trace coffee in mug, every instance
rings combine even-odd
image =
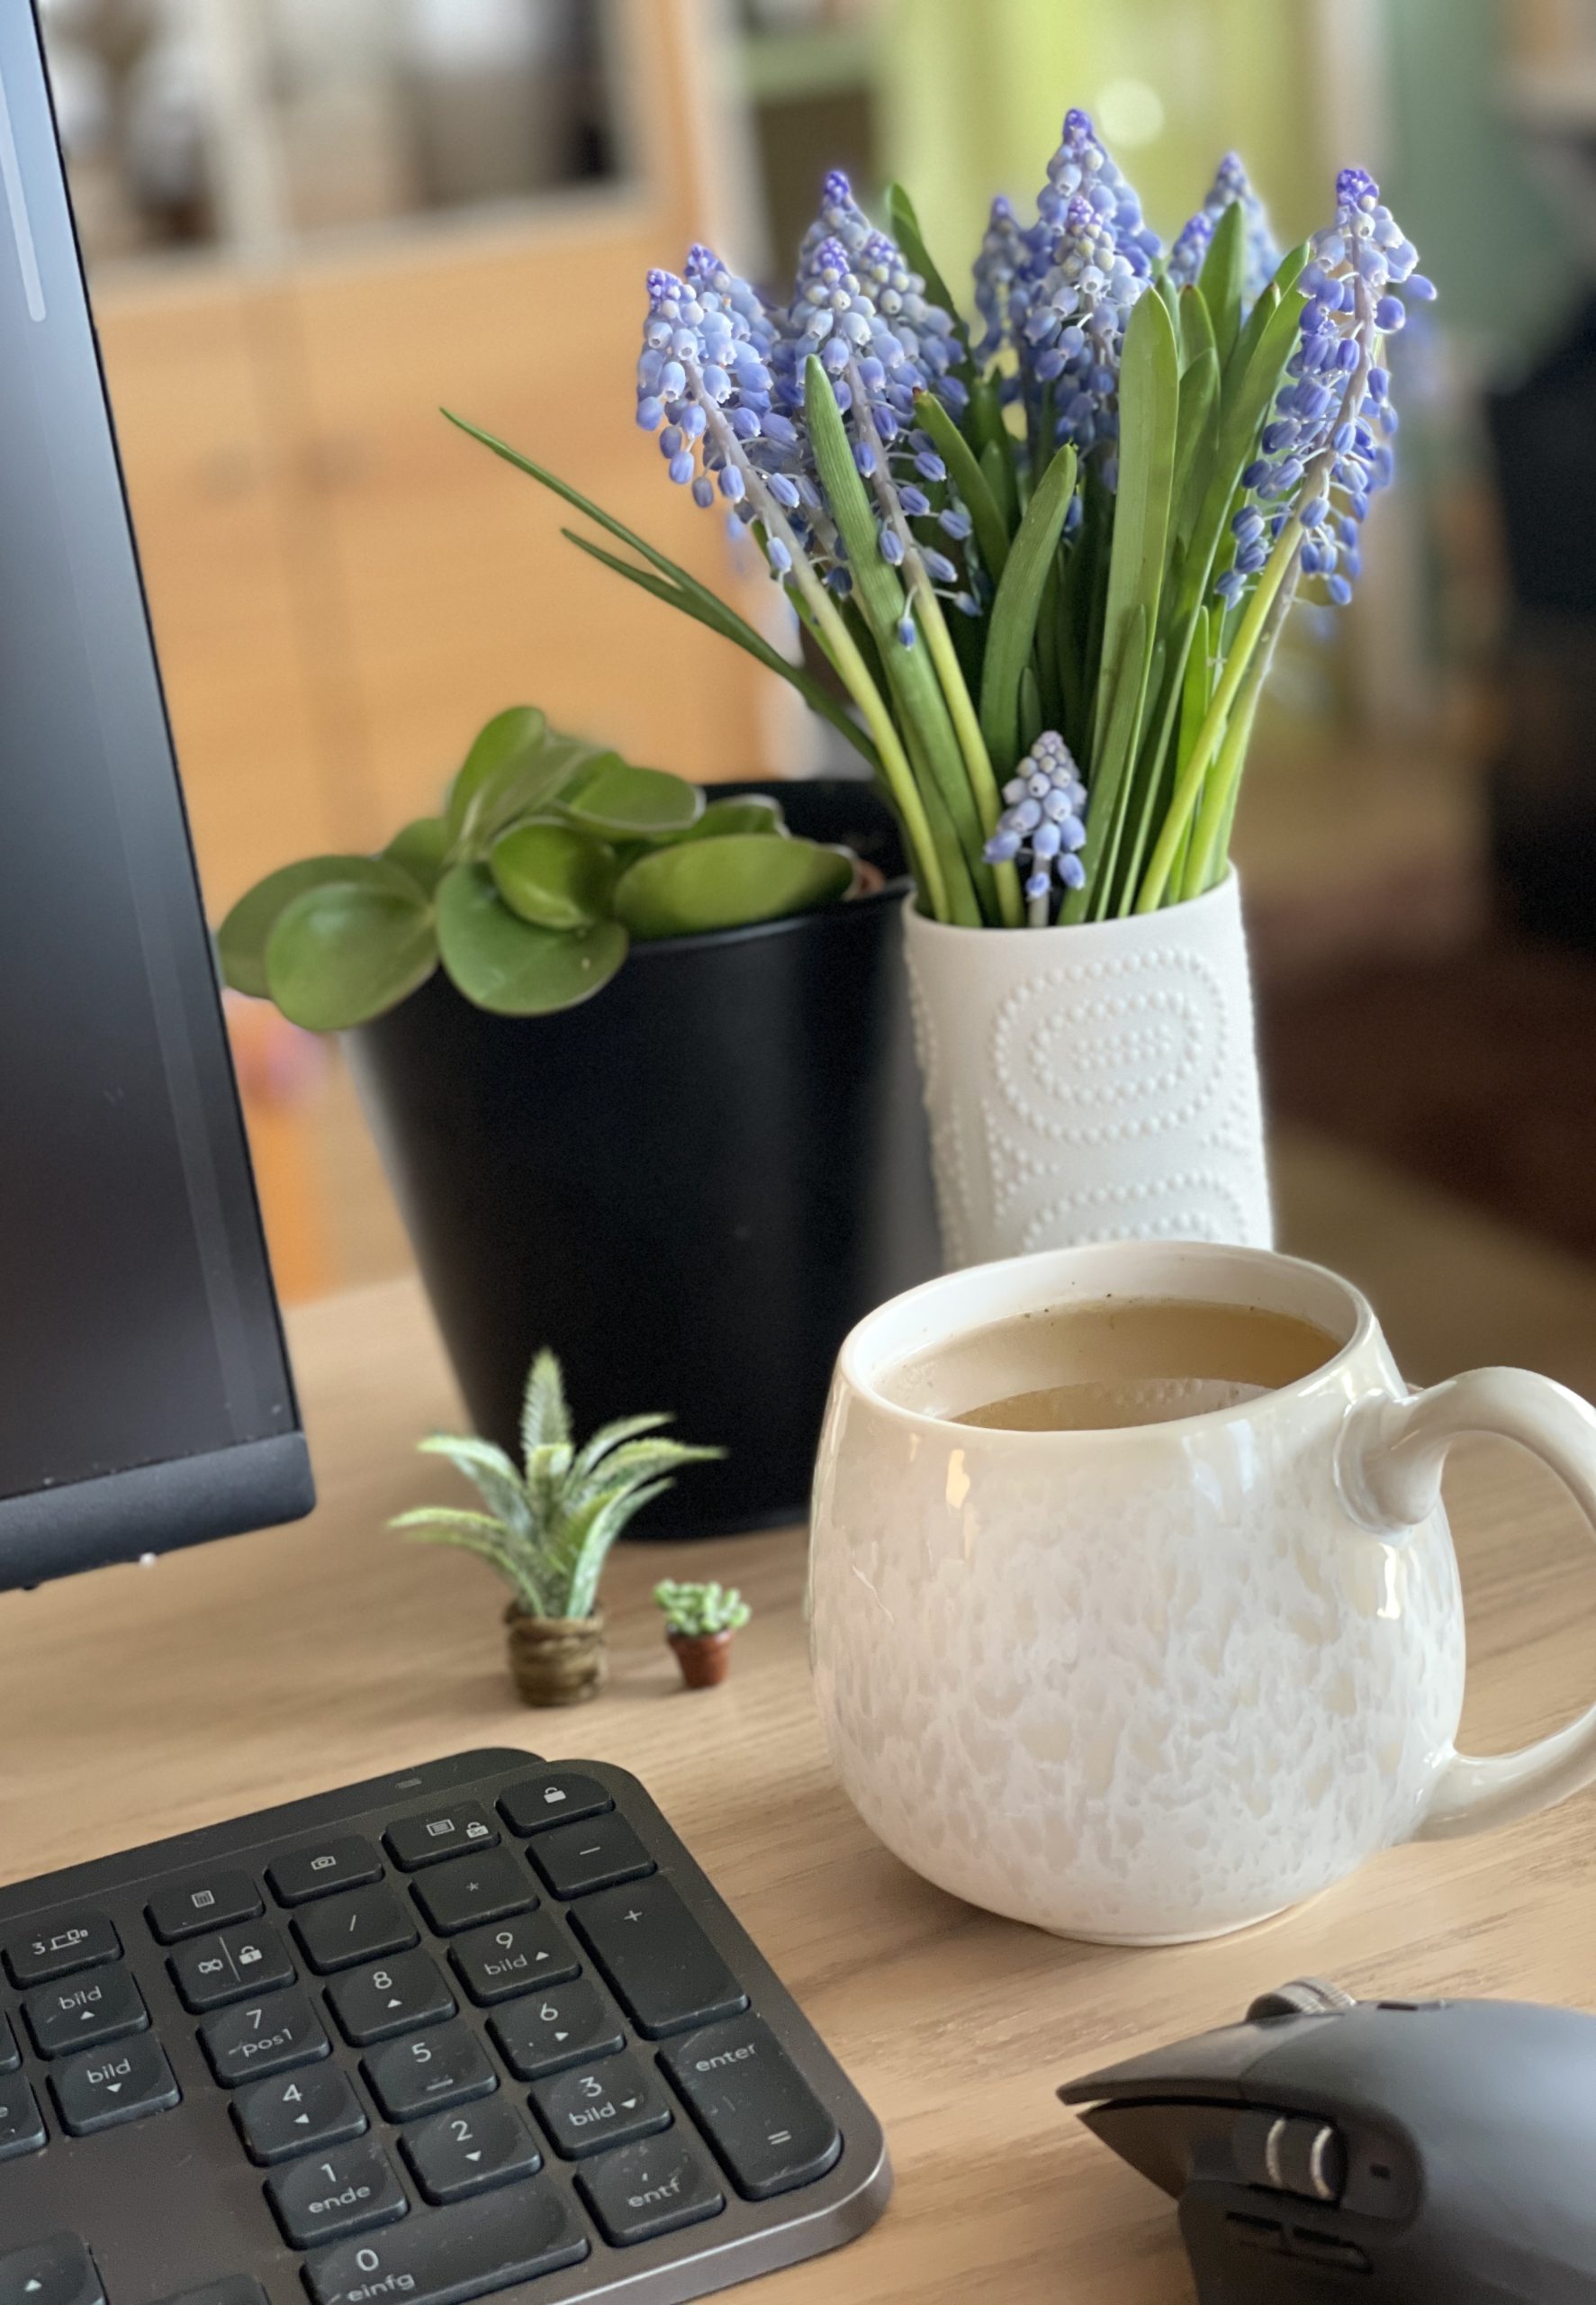
[[[1504,1434],[1542,1457],[1596,1523],[1596,1413],[1557,1385],[1518,1369],[1484,1369],[1411,1394],[1365,1298],[1333,1273],[1269,1252],[1199,1243],[1123,1243],[1051,1252],[948,1274],[880,1307],[851,1333],[838,1360],[816,1469],[809,1581],[811,1653],[819,1710],[840,1779],[868,1824],[906,1864],[968,1901],[1065,1934],[1126,1944],[1170,1943],[1236,1930],[1325,1889],[1383,1848],[1508,1823],[1596,1777],[1596,1713],[1518,1754],[1474,1759],[1456,1751],[1465,1666],[1462,1592],[1438,1486],[1447,1447],[1462,1433]]]

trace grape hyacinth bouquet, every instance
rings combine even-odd
[[[789,300],[770,301],[700,245],[679,273],[651,271],[636,409],[672,480],[753,539],[849,701],[775,646],[710,590],[543,466],[469,424],[464,429],[600,524],[630,556],[567,530],[573,541],[634,583],[734,641],[794,685],[865,756],[898,813],[925,915],[943,923],[1016,927],[1113,918],[1196,898],[1225,877],[1231,819],[1259,695],[1292,601],[1350,599],[1370,497],[1390,480],[1396,424],[1384,344],[1404,322],[1404,300],[1435,294],[1366,172],[1340,172],[1333,222],[1283,258],[1240,159],[1227,155],[1203,204],[1166,250],[1085,113],[1070,111],[1030,221],[998,197],[972,267],[973,328],[960,314],[901,189],[888,193],[889,231],[871,224],[841,173],[828,174]]]

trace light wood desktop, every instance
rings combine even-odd
[[[832,1783],[808,1692],[800,1608],[805,1544],[798,1530],[693,1547],[622,1547],[606,1588],[615,1678],[597,1705],[536,1714],[515,1704],[504,1667],[498,1586],[471,1560],[407,1546],[383,1532],[390,1513],[449,1489],[447,1469],[413,1456],[410,1442],[459,1410],[417,1288],[401,1281],[300,1311],[290,1325],[323,1502],[309,1523],[0,1600],[0,1877],[13,1879],[464,1748],[500,1745],[616,1761],[641,1774],[882,2118],[898,2176],[896,2197],[880,2226],[843,2253],[774,2277],[758,2292],[776,2305],[929,2305],[976,2297],[1010,2305],[1174,2305],[1192,2295],[1170,2205],[1087,2135],[1052,2099],[1058,2082],[1121,2055],[1236,2017],[1256,1993],[1303,1972],[1331,1975],[1356,1992],[1512,1994],[1596,2008],[1596,1794],[1495,1838],[1394,1851],[1305,1909],[1229,1940],[1179,1950],[1127,1953],[1072,1945],[973,1911],[917,1880],[871,1839]],[[1552,1727],[1596,1695],[1596,1651],[1584,1614],[1596,1577],[1573,1510],[1521,1458],[1480,1450],[1449,1485],[1471,1611],[1473,1668],[1465,1737],[1477,1749],[1497,1749]],[[737,1581],[757,1609],[722,1691],[681,1694],[648,1590],[665,1570]]]

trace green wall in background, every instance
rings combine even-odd
[[[1382,0],[1393,154],[1384,190],[1444,297],[1439,315],[1448,329],[1472,339],[1487,367],[1509,371],[1536,352],[1574,302],[1590,291],[1591,259],[1577,232],[1563,222],[1525,158],[1522,130],[1510,118],[1501,40],[1503,0]]]
[[[956,285],[978,243],[991,194],[1003,190],[1028,214],[1069,105],[1087,108],[1139,190],[1150,221],[1168,239],[1202,200],[1219,157],[1231,145],[1240,149],[1285,240],[1295,240],[1324,218],[1327,187],[1313,181],[1315,137],[1302,131],[1309,62],[1304,9],[1287,0],[889,0],[881,50],[881,141],[885,169],[912,190],[933,254]],[[1135,144],[1113,131],[1115,119],[1151,114],[1147,90],[1164,117],[1152,140]]]

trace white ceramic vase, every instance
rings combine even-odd
[[[1153,914],[1094,924],[1008,931],[942,926],[907,908],[906,952],[947,1270],[1050,1248],[1122,1239],[1196,1240],[1256,1247],[1272,1245],[1250,983],[1237,879],[1233,873],[1206,896]]]

